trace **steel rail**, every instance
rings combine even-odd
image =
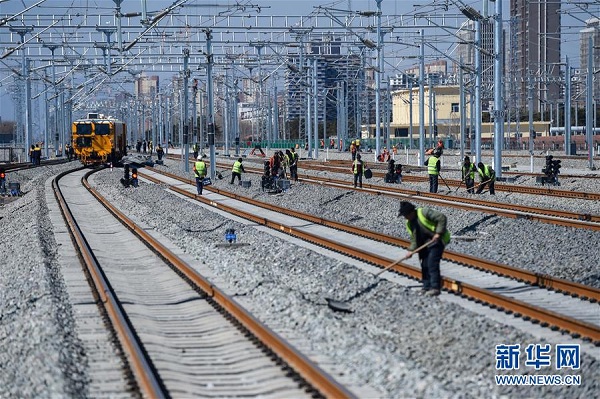
[[[444,259],[452,261],[481,270],[491,272],[536,286],[575,296],[595,302],[600,302],[600,289],[569,281],[511,266],[475,257],[467,254],[463,254],[449,250],[444,250]],[[291,210],[251,198],[245,197],[212,187],[205,187],[210,191],[266,209],[299,218],[317,224],[389,244],[407,248],[411,244],[408,240],[347,224],[327,219],[303,212]],[[192,181],[152,167],[146,167],[148,169],[176,180],[190,184],[196,184]],[[157,184],[161,181],[139,171],[145,178]]]
[[[307,160],[303,161],[303,164],[327,166],[332,167],[341,167],[346,168],[351,166],[351,161],[343,160],[334,160],[321,161],[315,160]],[[560,178],[575,178],[596,179],[600,179],[600,174],[593,174],[589,173],[585,174],[566,174],[560,173]],[[503,174],[519,176],[520,175],[524,176],[537,177],[537,176],[542,177],[547,176],[543,173],[539,172],[511,171],[503,171]],[[423,166],[424,167],[413,165],[403,165],[403,171],[426,171],[427,167]],[[387,171],[387,166],[383,163],[378,163],[370,167],[372,170]],[[403,178],[408,181],[417,181],[417,176],[404,175]],[[445,170],[461,171],[460,167],[445,166]],[[456,180],[451,180],[452,182],[456,182]]]
[[[58,175],[52,182],[54,193],[72,238],[76,245],[82,262],[92,280],[94,290],[98,300],[103,307],[117,336],[132,370],[135,380],[145,397],[154,398],[162,398],[167,396],[159,377],[155,373],[151,360],[147,357],[134,330],[130,324],[113,291],[106,279],[83,234],[77,224],[59,187],[59,180],[72,171],[68,171]]]
[[[417,195],[471,203],[486,206],[492,205],[497,208],[512,209],[517,209],[526,212],[536,213],[588,221],[600,222],[600,215],[583,214],[572,212],[504,203],[479,200],[473,198],[455,197],[451,196],[385,186],[371,185],[367,183],[363,183],[363,187],[366,184],[370,187],[392,192],[407,193],[411,195]],[[585,199],[600,199],[600,194],[594,193],[575,192],[563,190],[553,190],[559,193],[576,193],[574,194],[567,194],[568,197],[576,196],[576,198]],[[321,163],[315,163],[320,165],[318,168],[306,168],[304,169],[325,170],[338,173],[347,173],[347,169],[341,166],[337,167]],[[319,177],[303,174],[304,179],[314,179],[330,181],[340,184],[350,184],[345,180]],[[403,175],[403,181],[420,182],[428,182],[427,178],[418,176]],[[457,187],[461,185],[461,181],[453,179],[446,179],[446,182]],[[248,170],[263,174],[262,169],[249,167]],[[383,177],[385,173],[374,172],[373,175],[377,177]],[[543,195],[546,195],[546,189],[542,189],[530,187],[535,190],[542,190]],[[511,186],[499,185],[502,187],[508,187],[507,191],[511,191]],[[517,186],[526,190],[529,187],[523,186]],[[573,176],[584,178],[585,176]],[[342,172],[338,168],[343,168]],[[499,187],[497,182],[496,187]],[[600,175],[596,177],[600,178]]]
[[[542,195],[566,198],[593,200],[600,200],[600,193],[582,192],[544,188],[525,186],[508,185],[496,182],[495,187],[496,191],[502,191],[526,194]],[[403,175],[403,180],[407,181],[422,182],[428,181],[427,177],[413,176],[409,176]],[[328,166],[319,166],[320,171],[324,170],[339,173],[348,173],[347,169],[341,172],[339,168]],[[446,179],[446,183],[456,186],[460,185],[460,180],[450,179]],[[372,176],[382,177],[384,176],[384,172],[374,172]]]
[[[99,201],[118,219],[150,247],[157,251],[165,259],[174,266],[187,278],[196,285],[238,321],[242,325],[306,380],[309,384],[326,397],[337,398],[351,398],[356,397],[317,365],[289,344],[273,331],[259,321],[234,300],[193,269],[192,267],[182,260],[165,246],[128,218],[114,206],[104,199],[104,197],[85,180],[84,185],[92,194]],[[255,221],[262,224],[263,219],[256,217]],[[223,206],[213,202],[214,207],[221,207]]]
[[[444,205],[456,207],[463,209],[467,207],[483,212],[491,213],[510,218],[535,220],[541,222],[566,226],[596,230],[600,230],[600,215],[583,214],[575,212],[527,206],[526,205],[512,204],[474,199],[461,197],[456,197],[440,194],[405,189],[384,187],[367,183],[363,183],[363,189],[375,190],[380,195],[402,194],[411,197],[420,197],[419,199],[427,202],[438,203],[442,202]],[[350,181],[310,176],[302,176],[304,181],[311,179],[316,179],[320,181],[325,180],[332,184],[346,186],[350,189],[351,185]]]
[[[0,164],[0,168],[5,170],[5,172],[11,172],[23,170],[30,169],[42,166],[56,165],[68,162],[68,161],[60,159],[56,159],[52,160],[43,160],[40,165],[34,165],[30,162],[14,163]]]
[[[533,207],[522,205],[487,201],[461,197],[456,197],[445,195],[392,187],[387,187],[363,183],[363,187],[360,191],[369,194],[411,198],[417,198],[421,201],[466,210],[474,210],[482,212],[515,219],[526,219],[551,224],[600,231],[600,216],[596,215]],[[298,174],[303,182],[353,190],[357,190],[350,181],[302,174]],[[260,169],[246,167],[247,172],[263,173]]]
[[[585,337],[600,345],[600,328],[592,324],[563,315],[517,300],[503,296],[475,286],[442,276],[443,287],[449,291],[487,303],[492,307],[497,307],[508,312],[513,312],[551,326],[568,331],[572,334]],[[274,229],[315,244],[376,265],[382,267],[387,267],[392,260],[373,253],[363,251],[359,249],[287,225],[272,221],[264,217],[255,215],[210,199],[200,196],[178,187],[169,185],[169,189],[188,197],[267,227]],[[393,269],[397,272],[417,279],[421,279],[421,271],[414,267],[399,262]],[[161,181],[141,172],[137,173],[151,181],[157,183],[162,183]],[[192,185],[196,184],[192,180],[168,176]],[[208,190],[223,194],[223,191],[212,188]],[[291,214],[287,210],[285,214]],[[600,290],[596,290],[599,296]]]
[[[413,198],[418,197],[423,201],[436,204],[442,202],[444,206],[450,206],[463,209],[467,206],[471,206],[473,210],[516,219],[525,219],[563,226],[596,230],[600,230],[600,215],[596,215],[544,208],[534,207],[523,205],[489,201],[472,198],[458,197],[414,190],[363,183],[363,192],[379,195],[405,196]],[[305,182],[315,184],[314,179],[321,185],[326,184],[335,187],[342,187],[355,190],[350,182],[346,180],[327,178],[303,174],[298,176]],[[246,167],[247,172],[262,174],[264,170],[251,167]],[[412,176],[412,181],[425,181],[424,179]],[[446,179],[456,184],[460,184],[460,181]],[[595,195],[593,192],[585,194]]]

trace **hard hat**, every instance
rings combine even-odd
[[[411,203],[406,201],[402,201],[400,204],[399,213],[398,211],[398,216],[404,216],[408,215],[415,210],[415,206]]]
[[[201,160],[203,157],[204,156],[200,154],[199,156],[198,154],[197,160]]]

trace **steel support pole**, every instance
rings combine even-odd
[[[210,155],[210,177],[214,180],[216,172],[215,136],[214,104],[212,71],[213,65],[212,42],[212,32],[209,28],[205,30],[207,40],[206,44],[207,60],[207,86],[208,108],[207,110],[208,114],[208,140]]]
[[[203,114],[204,106],[204,101],[202,91],[199,91],[199,101],[200,117],[200,121],[198,124],[198,129],[200,153],[202,153],[204,148],[205,148],[205,127]]]
[[[434,103],[434,96],[433,91],[434,93],[433,85],[431,81],[431,79],[429,79],[428,84],[428,91],[429,105],[428,109],[429,115],[429,133],[428,135],[430,142],[433,142],[434,126],[434,118],[435,120],[434,111],[435,108]]]
[[[192,91],[192,119],[191,126],[192,124],[192,140],[191,140],[194,144],[198,144],[198,130],[197,111],[197,107],[198,81],[196,78]]]
[[[224,121],[224,136],[225,142],[224,155],[228,157],[230,156],[229,151],[229,139],[230,135],[231,125],[232,117],[231,119],[232,109],[231,88],[232,84],[231,69],[229,68],[225,68],[225,110],[223,119]]]
[[[594,75],[593,66],[593,40],[591,35],[588,40],[587,74],[586,83],[586,139],[588,147],[588,158],[589,164],[588,166],[590,170],[594,170],[592,153],[593,155],[593,144],[592,140],[593,136],[593,118],[594,114],[593,107],[593,73]]]
[[[172,140],[173,127],[172,123],[172,119],[171,104],[172,96],[168,96],[166,99],[165,111],[166,111],[165,115],[166,119],[165,124],[165,137],[166,145],[165,154],[168,154],[169,148],[169,144]]]
[[[504,86],[502,78],[503,72],[502,29],[502,10],[503,0],[496,0],[495,5],[494,46],[494,113],[495,117],[494,122],[495,141],[494,152],[494,161],[496,176],[501,178],[502,174],[502,149],[504,134],[504,106],[503,102]]]
[[[568,55],[566,58],[565,83],[566,83],[565,92],[565,96],[564,127],[565,125],[564,133],[565,155],[573,155],[570,148],[571,146],[571,76],[570,65]]]
[[[325,89],[323,95],[323,114],[322,112],[323,118],[323,134],[324,150],[329,147],[329,145],[327,135],[327,122],[326,124],[327,108],[326,109],[327,101],[328,91],[329,90]]]
[[[380,152],[381,121],[380,108],[381,75],[383,66],[382,59],[382,50],[383,44],[381,26],[381,4],[382,0],[376,0],[377,4],[377,59],[376,82],[375,104],[376,108],[375,123],[375,147],[374,162],[377,162],[377,157]]]
[[[476,72],[475,93],[475,111],[474,115],[475,125],[475,155],[476,163],[481,162],[481,133],[482,125],[481,127],[482,113],[481,90],[482,78],[481,55],[480,47],[481,45],[481,21],[476,21],[475,24],[476,28],[475,35],[475,68]]]
[[[122,54],[123,48],[121,22],[121,16],[122,18],[121,9],[121,4],[123,0],[113,0],[116,6],[116,11],[115,16],[117,20],[117,39],[118,43],[119,53]]]
[[[314,159],[318,159],[319,144],[318,119],[318,103],[317,80],[317,60],[315,57],[313,60],[312,76],[313,106],[313,112],[312,110],[313,118],[314,142]]]
[[[461,163],[464,158],[465,151],[466,129],[466,109],[467,111],[466,98],[464,88],[464,79],[463,60],[461,55],[460,59],[459,80],[459,104],[460,126],[460,157]]]
[[[412,77],[409,77],[409,131],[409,148],[412,149],[413,147],[413,81]]]
[[[310,158],[313,154],[313,147],[312,142],[313,138],[312,125],[312,108],[311,104],[312,100],[312,93],[311,95],[312,83],[311,79],[312,77],[312,73],[308,74],[308,69],[305,69],[306,73],[307,85],[305,89],[306,96],[304,101],[306,108],[306,117],[305,121],[306,133],[306,140],[308,144],[308,152]]]
[[[29,73],[30,67],[30,60],[26,59],[23,66],[23,76],[25,84],[25,138],[25,151],[27,152],[30,147],[30,143],[32,142],[32,123],[31,100],[31,81]]]
[[[46,78],[44,84],[44,101],[45,117],[44,126],[45,130],[44,139],[44,155],[48,160],[49,156],[49,127],[50,129],[49,121],[50,115],[49,111],[48,96],[48,92],[49,88],[46,83],[48,80],[46,71],[43,72]]]
[[[530,163],[530,172],[533,173],[534,165],[534,140],[533,117],[533,83],[530,70],[528,70],[528,107],[529,137],[529,141]]]
[[[425,46],[424,39],[424,30],[421,28],[420,33],[421,42],[420,47],[419,81],[419,155],[418,164],[419,166],[423,165],[425,152],[424,146],[425,136],[425,113],[424,106],[425,102],[424,85],[424,76],[425,72],[424,63],[425,52],[424,47]]]
[[[163,97],[162,93],[159,93],[158,99],[159,103],[159,144],[163,147],[165,147],[165,132],[164,126],[165,128],[164,119],[164,110]]]
[[[336,146],[340,151],[344,151],[343,145],[340,145],[340,143],[343,143],[342,128],[342,120],[341,97],[341,82],[337,81],[336,84],[336,127],[337,141]]]
[[[183,49],[183,88],[182,86],[183,94],[183,115],[182,119],[183,129],[183,139],[182,148],[184,156],[183,161],[184,165],[183,166],[185,171],[189,173],[189,141],[188,100],[188,82],[190,73],[188,65],[189,59],[189,49],[185,48],[187,49]]]

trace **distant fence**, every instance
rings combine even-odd
[[[8,163],[9,162],[27,162],[23,148],[17,147],[19,148],[11,147],[0,147],[0,162]]]

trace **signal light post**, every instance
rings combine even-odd
[[[0,168],[0,192],[1,194],[5,194],[6,192],[5,173],[4,169]]]
[[[124,187],[130,187],[128,186],[138,187],[138,177],[137,168],[131,168],[131,178],[130,175],[130,167],[128,164],[124,165],[124,175],[121,181]]]
[[[138,187],[138,177],[137,168],[132,168],[131,173],[131,185],[135,186],[133,187]]]
[[[542,178],[542,184],[546,183],[551,184],[556,186],[560,184],[557,177],[560,172],[561,164],[561,160],[554,160],[552,155],[548,155],[546,158],[546,164],[542,171],[546,176]]]

